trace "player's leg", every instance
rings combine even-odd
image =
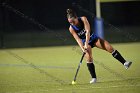
[[[109,42],[106,41],[106,40],[99,38],[95,44],[96,47],[107,51],[110,53],[112,53],[112,56],[122,63],[124,66],[125,64],[126,69],[128,69],[128,68],[131,64],[133,62],[127,62],[118,51],[113,48],[109,43]]]
[[[92,53],[92,49],[90,45],[86,54],[85,53],[85,58],[87,62],[87,66],[92,78],[93,79],[89,82],[91,83],[95,83],[96,81],[96,76],[95,67],[93,63]]]

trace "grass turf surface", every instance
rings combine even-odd
[[[72,81],[74,76],[81,57],[81,53],[79,52],[80,50],[78,46],[53,47],[39,48],[31,48],[9,49],[1,49],[0,52],[0,93],[57,93],[86,93],[96,93],[94,92],[101,93],[121,93],[119,92],[128,93],[139,93],[140,91],[140,74],[139,70],[140,62],[139,51],[140,47],[140,43],[126,43],[124,44],[113,44],[113,47],[120,51],[123,56],[127,59],[133,62],[133,63],[130,69],[126,70],[125,69],[122,64],[121,64],[116,60],[112,57],[112,55],[102,50],[95,48],[92,49],[93,51],[94,62],[95,64],[98,81],[96,84],[89,84],[89,82],[91,78],[86,66],[85,59],[81,66],[77,79],[77,84],[75,85],[71,85],[71,81]]]

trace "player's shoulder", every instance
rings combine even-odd
[[[69,27],[69,31],[72,31],[73,29],[71,25]]]
[[[75,32],[75,31],[72,27],[71,25],[69,28],[69,32],[72,34],[76,33]]]
[[[71,30],[71,24],[69,27],[69,30]]]
[[[80,16],[81,20],[87,20],[87,17],[86,16],[82,16],[81,18]]]

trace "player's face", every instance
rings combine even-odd
[[[68,18],[68,22],[72,25],[78,25],[78,18]]]

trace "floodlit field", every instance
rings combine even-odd
[[[130,69],[126,70],[123,66],[108,53],[102,50],[93,47],[94,64],[95,62],[97,76],[99,81],[95,84],[89,84],[90,79],[91,79],[88,71],[86,66],[85,59],[80,69],[77,79],[77,84],[75,85],[71,85],[71,81],[72,81],[76,71],[81,55],[79,48],[79,47],[75,46],[55,47],[32,48],[7,49],[1,49],[0,52],[0,93],[139,93],[140,91],[140,57],[139,53],[140,47],[140,43],[125,43],[121,44],[113,44],[113,47],[120,51],[123,56],[127,59],[133,62],[133,63]]]

